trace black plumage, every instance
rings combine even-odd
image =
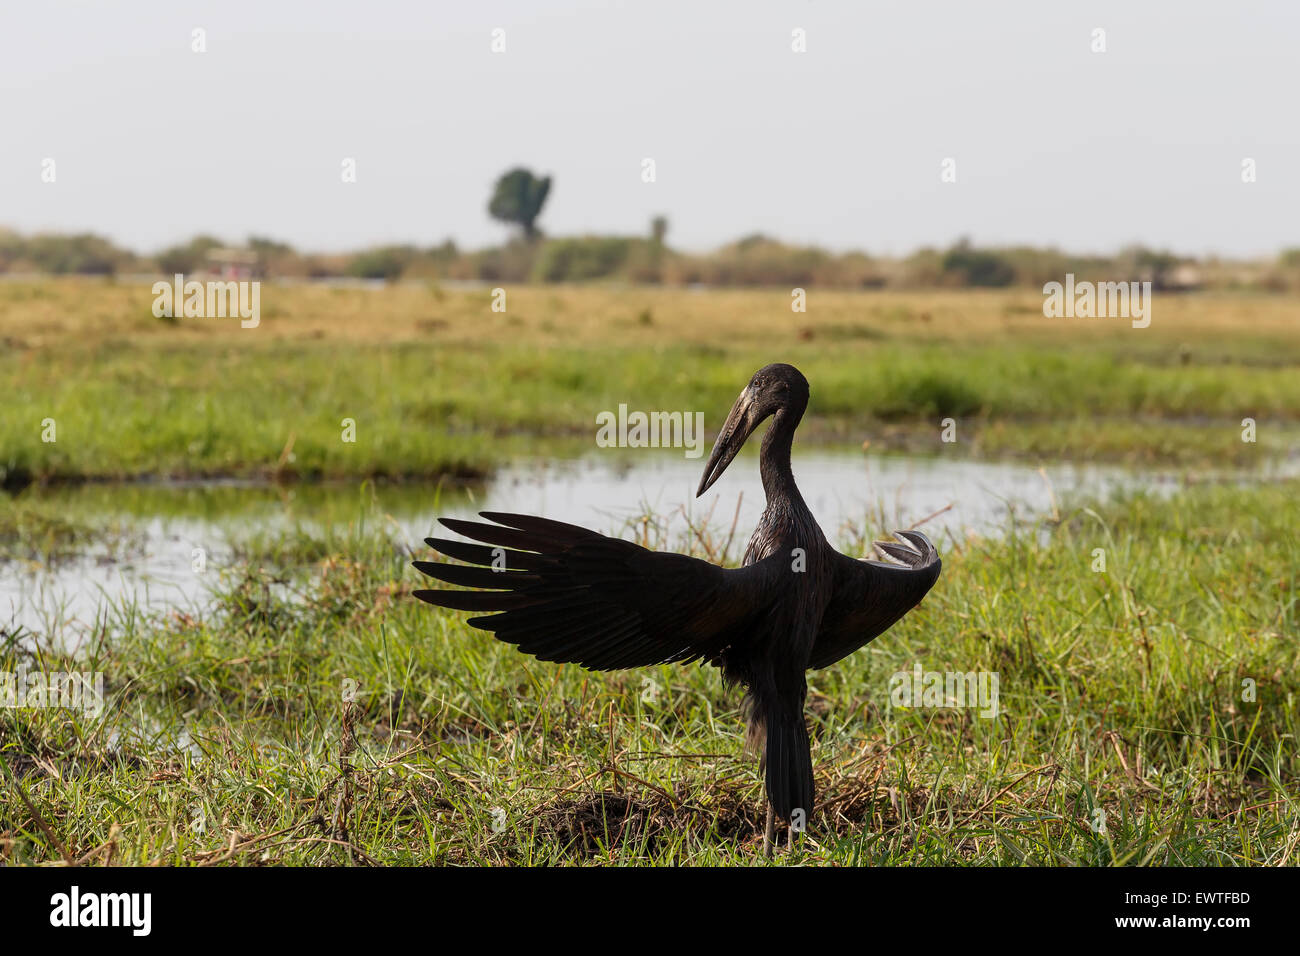
[[[656,552],[573,525],[537,517],[491,512],[481,513],[491,524],[442,518],[444,526],[480,544],[434,538],[426,541],[445,556],[477,566],[416,561],[415,566],[426,575],[454,585],[485,590],[419,590],[414,595],[429,603],[458,610],[488,613],[468,621],[540,660],[577,663],[595,671],[702,660],[720,667],[726,682],[745,686],[750,743],[763,752],[771,840],[772,814],[789,820],[796,811],[813,812],[814,783],[804,711],[807,669],[831,665],[877,637],[921,601],[940,575],[941,560],[929,539],[918,531],[897,532],[900,541],[876,545],[897,564],[850,558],[828,544],[794,483],[790,455],[794,432],[808,404],[809,386],[803,375],[791,365],[773,364],[757,372],[734,405],[716,440],[697,493],[701,496],[717,480],[761,421],[773,417],[762,441],[760,468],[767,504],[738,569],[726,569],[686,555]]]

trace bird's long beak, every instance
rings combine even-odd
[[[717,480],[736,456],[761,419],[756,413],[751,390],[747,387],[738,397],[720,431],[713,447],[697,492],[697,497],[703,495]]]

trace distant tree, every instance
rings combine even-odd
[[[291,245],[268,238],[255,236],[249,236],[247,243],[249,249],[265,259],[296,255],[295,251]]]
[[[370,279],[381,279],[392,281],[399,277],[418,252],[409,245],[375,247],[356,254],[347,265],[346,273],[351,276]]]
[[[662,247],[664,244],[669,224],[665,216],[659,215],[654,217],[651,222],[651,227],[652,241],[656,247]]]
[[[297,252],[290,244],[264,237],[249,235],[246,244],[247,248],[257,256],[257,268],[262,275],[300,275],[306,273],[306,268]]]
[[[91,234],[64,235],[45,234],[32,237],[27,246],[27,255],[40,271],[58,274],[110,275],[115,273],[118,263],[130,255],[116,248],[107,239]]]
[[[742,237],[734,243],[734,248],[741,252],[746,252],[750,250],[775,243],[775,241],[761,232],[755,232]]]
[[[1127,247],[1120,252],[1116,260],[1117,267],[1132,280],[1151,281],[1156,289],[1162,289],[1167,287],[1175,269],[1181,264],[1181,260],[1170,252],[1153,250],[1139,245]]]
[[[962,238],[944,254],[941,265],[944,274],[956,277],[962,285],[978,287],[1004,287],[1012,284],[1016,278],[1014,268],[1000,255],[996,252],[974,248],[966,238]]]
[[[668,219],[662,215],[655,215],[651,221],[651,234],[649,243],[645,248],[637,247],[630,263],[629,274],[635,281],[659,283],[663,281],[666,248],[665,241],[669,226]]]
[[[527,239],[533,240],[540,234],[535,225],[547,198],[551,184],[551,177],[538,178],[525,168],[515,168],[502,175],[496,183],[488,208],[490,216],[501,221],[521,226]]]
[[[454,240],[448,238],[439,245],[430,248],[426,251],[425,255],[437,262],[444,263],[452,262],[460,256],[460,252]]]
[[[540,246],[541,252],[533,266],[533,278],[545,282],[576,281],[609,277],[618,274],[627,262],[633,249],[645,240],[606,236],[589,236],[549,240]]]
[[[201,235],[194,238],[188,242],[171,247],[157,254],[155,258],[159,268],[165,274],[186,274],[197,271],[203,266],[207,253],[212,249],[222,246],[222,242],[214,237]]]

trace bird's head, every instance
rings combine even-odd
[[[697,498],[713,485],[736,456],[748,438],[761,422],[775,414],[788,415],[796,424],[806,408],[809,396],[809,385],[805,377],[792,365],[776,363],[764,367],[755,373],[734,404],[717,437],[697,491]]]

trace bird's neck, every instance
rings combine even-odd
[[[760,459],[760,472],[768,505],[783,500],[799,505],[804,504],[794,480],[791,465],[791,454],[793,435],[802,415],[782,408],[775,415],[762,440]]]

